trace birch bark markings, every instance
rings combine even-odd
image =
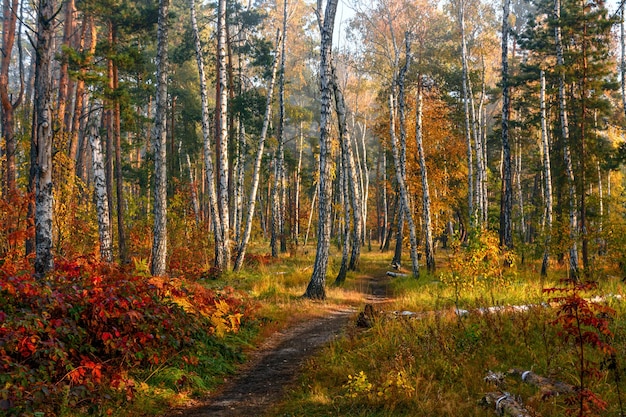
[[[540,75],[541,88],[540,91],[541,128],[541,134],[543,153],[544,184],[546,219],[546,227],[544,245],[544,253],[542,262],[541,275],[546,277],[548,272],[552,228],[553,214],[552,185],[550,155],[550,148],[548,140],[547,131],[545,95],[545,73],[541,70]]]
[[[100,246],[100,255],[102,260],[106,262],[111,262],[113,258],[111,232],[109,220],[109,208],[108,204],[104,163],[101,138],[99,132],[100,121],[98,116],[99,112],[93,102],[88,124],[88,139],[92,152],[92,164],[94,179],[94,191],[98,223],[98,227]]]
[[[427,170],[423,145],[422,113],[422,94],[420,85],[417,92],[416,101],[416,140],[422,184],[422,209],[425,250],[426,262],[428,271],[433,272],[435,269],[435,263],[433,243],[432,232],[431,207],[429,187],[427,174]]]
[[[228,97],[227,64],[226,0],[219,0],[218,5],[217,34],[217,89],[216,96],[217,100],[216,109],[216,149],[218,176],[217,196],[218,202],[218,214],[220,218],[221,229],[216,230],[220,235],[220,245],[216,250],[216,268],[224,271],[229,269],[231,256],[229,227],[230,223],[229,216],[229,181],[228,158]]]
[[[408,195],[405,180],[402,174],[400,155],[398,143],[395,133],[394,108],[394,102],[393,95],[390,95],[389,99],[390,113],[390,131],[392,150],[396,172],[396,179],[400,193],[401,205],[406,208],[405,214],[409,227],[410,247],[410,252],[412,263],[412,273],[415,278],[419,278],[419,266],[417,254],[417,238],[412,214],[408,208]]]
[[[34,112],[31,163],[35,186],[35,249],[36,255],[34,264],[35,274],[41,278],[53,268],[52,239],[53,204],[52,161],[53,118],[52,99],[52,70],[54,27],[54,14],[56,10],[55,0],[39,0],[37,11],[37,26],[35,56],[36,65],[35,78]]]
[[[167,43],[168,39],[168,20],[169,0],[159,0],[157,55],[157,79],[156,108],[154,134],[155,174],[154,205],[154,218],[151,274],[155,276],[164,275],[166,270],[167,250],[167,170],[166,151],[167,131],[166,127],[167,119],[167,91],[168,57]]]
[[[318,241],[317,239],[316,255],[311,278],[306,290],[304,296],[313,299],[326,299],[325,285],[328,263],[331,225],[332,185],[331,177],[332,159],[332,138],[330,133],[332,85],[331,62],[334,24],[338,0],[328,0],[323,20],[321,20],[321,12],[322,0],[318,0],[318,16],[321,35],[320,76],[321,104],[320,137],[319,201],[318,206],[319,217],[317,231]]]
[[[271,114],[271,108],[273,92],[274,88],[278,63],[278,58],[276,53],[272,69],[272,74],[268,90],[268,94],[266,101],[265,117],[264,118],[255,161],[251,187],[247,210],[245,226],[241,241],[238,245],[237,254],[234,267],[235,272],[240,270],[243,264],[244,258],[251,233],[255,207],[260,178],[260,173],[265,141],[268,131]],[[277,31],[276,40],[276,48],[279,49],[281,44],[280,31]]]
[[[473,171],[473,162],[471,136],[470,122],[468,73],[467,52],[467,48],[465,32],[465,0],[461,0],[459,4],[459,20],[461,35],[461,48],[462,70],[462,82],[463,98],[465,118],[465,135],[467,147],[468,173],[468,209],[470,224],[473,225],[474,217],[474,206],[473,208],[474,197],[473,182],[474,184]]]

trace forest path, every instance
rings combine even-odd
[[[201,404],[192,408],[176,409],[169,413],[169,417],[237,417],[246,416],[251,417],[262,416],[270,405],[274,404],[281,399],[286,387],[295,382],[301,367],[307,359],[334,339],[340,336],[347,325],[354,324],[350,319],[356,314],[356,307],[331,305],[324,305],[323,313],[318,316],[306,319],[290,327],[275,333],[265,340],[261,347],[251,354],[248,361],[231,380],[225,383],[221,389]],[[356,278],[356,286],[363,295],[363,302],[372,304],[390,301],[389,280],[384,271],[372,271],[373,275],[363,275]]]

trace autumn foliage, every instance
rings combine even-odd
[[[0,268],[0,415],[29,415],[35,412],[56,412],[62,403],[67,407],[89,404],[95,406],[113,393],[129,399],[133,397],[137,384],[132,375],[132,369],[156,367],[167,361],[198,364],[200,352],[210,351],[226,333],[237,331],[243,321],[252,317],[252,304],[240,293],[228,288],[220,291],[209,290],[200,284],[183,280],[159,280],[83,258],[70,261],[57,260],[54,272],[44,280],[35,280],[27,268],[7,262]]]

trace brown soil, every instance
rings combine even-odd
[[[354,325],[355,307],[346,307],[328,306],[323,316],[313,318],[271,335],[259,349],[252,354],[247,364],[240,369],[239,373],[224,385],[222,389],[202,403],[189,408],[173,410],[168,417],[220,417],[261,416],[269,406],[280,400],[286,387],[294,382],[301,367],[307,359],[328,343],[341,335],[346,326]],[[388,277],[362,276],[359,280],[359,286],[364,295],[364,303],[380,303],[388,300]]]

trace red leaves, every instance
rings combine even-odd
[[[612,333],[609,327],[610,319],[615,315],[615,311],[607,306],[585,299],[582,294],[597,289],[597,282],[578,282],[571,280],[563,280],[567,286],[542,290],[549,294],[564,294],[550,299],[551,302],[560,303],[557,313],[557,317],[550,324],[560,326],[559,336],[568,341],[573,339],[578,357],[579,390],[565,402],[570,406],[569,413],[581,415],[594,415],[595,411],[606,410],[607,403],[586,387],[586,378],[598,379],[602,376],[598,364],[589,360],[587,349],[593,349],[608,357],[615,354],[615,350],[610,343]]]
[[[36,281],[27,271],[15,271],[15,264],[0,265],[0,372],[12,382],[8,389],[0,385],[0,398],[5,398],[14,414],[31,413],[34,407],[55,413],[53,403],[67,397],[72,401],[83,401],[88,398],[97,401],[104,396],[103,389],[110,387],[121,391],[128,400],[133,398],[135,387],[126,371],[138,366],[147,367],[174,358],[189,365],[198,364],[198,358],[188,353],[183,360],[178,355],[186,349],[196,348],[210,336],[211,316],[216,310],[216,302],[220,300],[228,306],[229,314],[250,314],[249,302],[240,294],[231,289],[218,293],[195,283],[184,280],[160,281],[156,287],[153,280],[127,273],[110,265],[104,265],[81,258],[72,261],[58,260],[56,271],[43,282]],[[43,389],[50,393],[43,397],[35,395]]]

